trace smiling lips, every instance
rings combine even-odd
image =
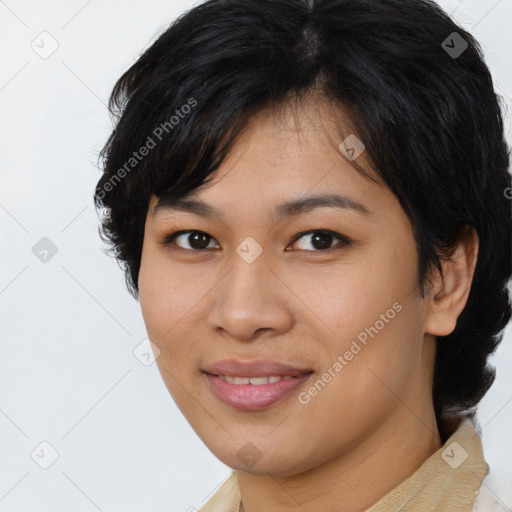
[[[232,359],[223,360],[205,367],[203,371],[209,383],[210,388],[217,397],[227,404],[238,409],[247,410],[254,410],[266,408],[286,396],[308,379],[313,372],[309,369],[303,369],[268,360],[252,361],[240,361]]]

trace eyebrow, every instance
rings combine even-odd
[[[337,194],[322,194],[289,201],[279,205],[274,210],[273,217],[278,221],[287,216],[293,216],[308,212],[320,207],[332,207],[351,210],[364,215],[369,215],[370,211],[361,203],[345,195]],[[181,198],[168,198],[161,196],[153,211],[153,216],[160,211],[168,211],[177,210],[192,213],[203,217],[214,218],[214,217],[223,218],[226,213],[200,200],[189,199],[185,197]]]

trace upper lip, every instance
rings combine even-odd
[[[298,367],[270,360],[250,360],[246,361],[233,359],[224,359],[205,366],[201,369],[208,374],[217,375],[240,376],[245,377],[282,376],[297,376],[312,372],[312,370]]]

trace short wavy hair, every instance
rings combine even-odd
[[[512,270],[512,226],[509,165],[509,149],[505,140],[501,104],[478,42],[431,0],[208,0],[178,17],[116,82],[108,105],[117,125],[99,155],[103,172],[94,195],[95,207],[102,211],[100,235],[124,270],[129,292],[138,300],[138,282],[145,222],[151,195],[180,198],[207,182],[210,174],[217,169],[248,120],[261,109],[278,107],[318,90],[343,108],[364,144],[374,169],[396,196],[411,222],[418,251],[418,284],[422,294],[431,269],[441,270],[440,259],[449,257],[466,226],[474,227],[479,237],[478,260],[468,300],[452,334],[438,338],[433,380],[433,401],[438,423],[441,412],[462,412],[471,415],[495,378],[495,370],[487,364],[487,356],[496,350],[512,313],[507,286]]]

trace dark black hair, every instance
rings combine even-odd
[[[262,108],[274,108],[317,91],[345,109],[377,173],[397,198],[411,221],[419,255],[418,284],[421,292],[431,269],[440,268],[440,258],[446,258],[468,225],[475,228],[480,242],[477,265],[468,301],[451,335],[438,337],[432,396],[437,417],[445,411],[472,411],[494,381],[495,370],[487,365],[487,358],[497,347],[512,313],[506,286],[512,272],[512,228],[511,203],[506,196],[511,185],[508,148],[505,140],[500,103],[478,42],[430,0],[208,0],[180,16],[117,81],[110,99],[110,110],[118,123],[101,153],[104,172],[95,190],[95,207],[103,211],[100,233],[124,270],[129,291],[137,298],[144,225],[151,195],[181,197],[207,183],[250,118]]]

